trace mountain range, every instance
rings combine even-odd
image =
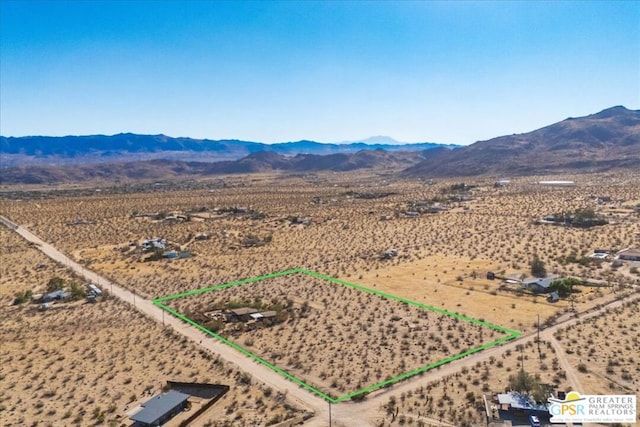
[[[238,174],[277,171],[302,172],[312,172],[325,171],[344,172],[359,169],[388,169],[396,171],[418,162],[428,150],[419,152],[405,151],[390,152],[379,149],[375,150],[364,150],[354,153],[339,153],[326,155],[308,154],[300,154],[289,156],[264,151],[253,153],[238,160],[214,162],[201,162],[159,159],[146,161],[57,166],[47,165],[12,167],[2,169],[0,176],[0,184],[45,184],[69,182],[79,182],[93,180],[108,180],[121,179],[136,180],[140,179],[151,180],[171,179],[179,177],[200,177],[225,174]]]
[[[219,140],[197,139],[181,137],[175,138],[164,135],[143,135],[127,133],[108,136],[103,135],[51,137],[47,136],[0,137],[0,166],[12,166],[42,164],[55,165],[97,163],[106,163],[160,159],[192,161],[213,161],[236,160],[253,153],[264,151],[283,155],[353,153],[363,150],[382,149],[386,151],[395,151],[406,150],[419,151],[440,147],[457,148],[457,145],[446,145],[429,142],[419,143],[401,143],[389,137],[373,137],[362,141],[334,144],[306,140],[271,144],[237,140]]]
[[[4,167],[0,174],[1,184],[74,182],[95,179],[156,179],[177,176],[195,176],[272,171],[310,172],[381,168],[396,171],[397,176],[405,178],[424,178],[487,175],[516,175],[562,173],[624,169],[640,172],[640,111],[618,106],[584,117],[570,118],[528,133],[498,137],[459,148],[431,143],[417,144],[396,144],[386,139],[384,144],[349,143],[345,144],[323,144],[311,141],[276,144],[267,144],[239,141],[215,141],[128,134],[121,134],[108,137],[100,136],[55,138],[47,137],[0,138],[0,152],[6,165],[5,156],[23,159],[22,166]],[[109,163],[78,164],[65,166],[29,165],[29,159],[65,159],[81,163],[83,159],[94,155]],[[206,160],[207,154],[217,159],[227,156],[227,160],[212,162],[176,160],[200,152],[199,158]],[[157,159],[125,163],[117,160],[134,158],[139,153],[142,157],[163,156]]]
[[[577,118],[568,118],[562,121],[528,133],[498,137],[484,141],[480,141],[457,150],[448,151],[440,150],[433,151],[426,159],[404,171],[401,175],[407,177],[427,176],[432,177],[461,176],[470,176],[486,174],[508,174],[513,175],[540,174],[579,171],[603,171],[618,168],[624,168],[640,170],[640,110],[630,110],[619,105],[588,116]]]

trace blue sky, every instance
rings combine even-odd
[[[327,142],[362,139],[374,135],[389,135],[400,141],[415,142],[429,141],[464,144],[505,134],[526,132],[572,116],[587,115],[615,105],[640,109],[640,1],[409,2],[305,2],[121,1],[1,1],[0,6],[0,134],[7,136],[89,134],[129,132],[216,139],[231,138],[275,143],[305,139]]]

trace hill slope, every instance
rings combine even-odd
[[[617,168],[633,168],[640,169],[640,110],[630,110],[618,105],[595,114],[578,118],[570,118],[529,133],[499,137],[490,140],[477,142],[469,146],[455,150],[436,150],[428,154],[426,159],[404,171],[402,177],[438,177],[489,174],[507,174],[511,175],[540,174],[582,170],[602,171]]]

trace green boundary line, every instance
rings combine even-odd
[[[230,282],[223,284],[162,297],[154,299],[152,303],[176,317],[195,327],[254,360],[331,403],[338,403],[368,393],[422,373],[467,356],[501,344],[521,336],[520,332],[433,306],[428,305],[376,290],[311,271],[300,268],[296,268],[283,271]],[[218,334],[213,332],[196,322],[162,303],[171,300],[186,297],[269,279],[298,273],[303,274],[390,299],[448,316],[493,329],[508,335],[496,340],[445,358],[441,360],[353,392],[334,398],[288,373],[255,354]]]

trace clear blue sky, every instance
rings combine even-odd
[[[389,135],[402,142],[431,141],[464,144],[501,135],[526,132],[571,116],[587,115],[615,105],[640,109],[640,1],[405,2],[336,2],[90,1],[1,1],[0,6],[0,134],[7,136],[88,134],[130,132],[217,139],[230,138],[268,142],[308,139],[326,142],[361,139],[374,135]]]

